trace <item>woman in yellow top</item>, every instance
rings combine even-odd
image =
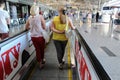
[[[72,28],[70,29],[74,29],[74,27],[69,17],[68,19],[67,16],[65,15],[66,13],[64,12],[66,12],[64,8],[59,8],[59,15],[54,17],[52,22],[51,29],[53,31],[53,35],[52,38],[54,42],[56,49],[57,53],[57,57],[59,64],[59,69],[63,70],[61,69],[63,69],[64,60],[63,59],[65,51],[65,48],[68,40],[66,36],[65,35],[65,30],[66,26],[67,22],[66,24],[67,21],[68,20],[68,25]],[[67,20],[66,19],[67,18]]]

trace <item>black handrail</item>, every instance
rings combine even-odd
[[[5,42],[9,40],[18,36],[24,33],[30,31],[28,30],[24,30],[20,32],[15,34],[15,35],[8,37],[0,41],[0,44]],[[48,21],[50,20],[46,20],[46,24]]]
[[[75,31],[77,35],[78,39],[78,41],[82,44],[80,45],[79,43],[80,47],[82,45],[84,49],[85,49],[85,51],[87,54],[89,58],[89,59],[91,62],[100,80],[111,80],[107,73],[106,72],[101,64],[92,51],[86,42],[77,29]]]

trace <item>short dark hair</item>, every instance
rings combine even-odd
[[[0,6],[5,3],[5,0],[0,0]]]

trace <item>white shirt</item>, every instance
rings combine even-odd
[[[6,19],[9,18],[10,18],[10,17],[7,11],[6,11],[2,9],[0,9],[0,33],[8,33],[9,29],[8,28]]]
[[[86,18],[92,19],[92,14],[90,13],[88,13],[88,17]]]
[[[31,37],[42,37],[43,36],[42,33],[42,26],[40,18],[40,15],[37,15],[33,17],[31,16],[29,17],[29,21],[30,27]]]

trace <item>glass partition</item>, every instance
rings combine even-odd
[[[7,1],[6,4],[5,11],[6,9],[9,13],[10,17],[11,21],[10,19],[9,32],[9,37],[6,38],[1,40],[0,38],[0,42],[2,42],[6,40],[12,38],[10,37],[18,36],[16,35],[20,34],[25,31],[25,25],[26,21],[28,18],[30,14],[29,11],[30,13],[30,9],[31,5],[23,4],[24,3],[11,2]],[[43,13],[44,18],[46,22],[50,20],[52,17],[52,15],[50,18],[50,12],[53,12],[49,10],[51,9],[46,8],[48,7],[40,6],[40,9]]]

